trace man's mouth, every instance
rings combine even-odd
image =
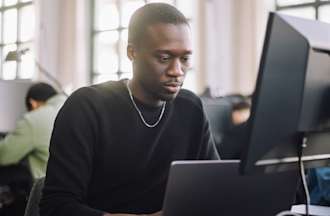
[[[164,88],[170,93],[174,93],[173,94],[178,92],[180,89],[182,85],[182,83],[178,82],[169,82],[164,84]]]

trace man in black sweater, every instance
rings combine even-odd
[[[175,160],[218,159],[218,155],[211,139],[208,122],[205,117],[200,99],[188,90],[181,90],[185,75],[190,67],[190,57],[192,50],[189,25],[185,17],[175,7],[162,3],[155,3],[146,5],[135,12],[130,21],[127,54],[133,65],[133,80],[111,81],[101,84],[83,88],[72,94],[61,110],[56,120],[50,146],[50,156],[42,199],[40,205],[41,216],[88,216],[161,215],[161,211],[168,174],[171,162]]]

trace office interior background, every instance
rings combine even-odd
[[[149,0],[16,0],[0,0],[0,79],[8,80],[15,79],[30,79],[50,81],[35,64],[40,65],[61,83],[65,91],[69,93],[82,86],[102,82],[108,80],[115,80],[131,77],[131,65],[126,56],[126,50],[127,28],[130,16],[136,8],[150,2],[166,2],[177,6],[189,19],[192,29],[194,42],[193,66],[187,75],[184,87],[189,89],[200,95],[208,86],[213,96],[220,96],[232,93],[239,93],[247,95],[253,92],[261,55],[268,13],[274,11],[326,22],[330,22],[330,0],[165,0],[159,1]],[[6,61],[6,57],[9,51],[23,51],[17,61]]]

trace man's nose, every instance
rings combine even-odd
[[[179,77],[177,76],[182,76],[184,75],[184,71],[183,70],[182,65],[179,59],[174,59],[172,63],[169,68],[168,73],[168,75],[173,76]]]

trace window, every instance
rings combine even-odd
[[[195,4],[195,0],[188,4],[187,4],[186,0],[164,0],[160,1],[150,0],[94,0],[94,8],[92,40],[92,56],[91,82],[94,83],[98,83],[109,80],[117,80],[125,78],[132,78],[132,72],[131,63],[126,55],[126,51],[128,32],[127,27],[128,29],[129,20],[134,11],[145,4],[151,2],[165,2],[176,6],[189,20],[192,28],[194,31],[194,24],[192,16]],[[195,73],[194,70],[187,72],[185,87],[194,90],[195,86]]]
[[[32,78],[34,71],[34,66],[32,49],[33,45],[32,42],[34,34],[35,16],[33,1],[31,0],[0,0],[0,52],[1,56],[0,63],[0,79],[15,79],[19,78],[21,79]],[[6,61],[7,54],[11,51],[20,51],[23,50],[30,50],[15,60]]]
[[[276,3],[276,9],[282,13],[286,14],[305,18],[314,19],[330,23],[330,0],[277,0]]]

